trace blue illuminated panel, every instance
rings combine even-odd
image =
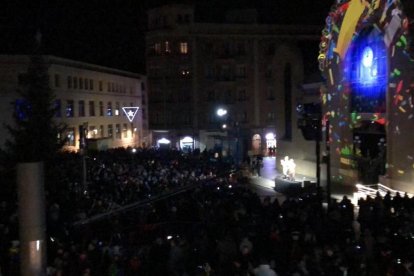
[[[350,84],[351,92],[351,105],[352,111],[369,113],[380,112],[385,112],[385,97],[388,80],[387,74],[388,70],[388,66],[387,49],[383,41],[383,37],[375,28],[365,33],[360,34],[351,47],[347,55],[345,72]]]

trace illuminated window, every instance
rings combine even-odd
[[[131,135],[132,139],[135,135],[136,130],[137,131],[134,127],[134,125],[132,122],[130,125]]]
[[[66,105],[66,117],[70,118],[73,117],[74,117],[74,101],[72,100],[67,100]]]
[[[65,132],[64,136],[66,140],[66,145],[69,146],[75,146],[75,129],[73,128],[67,128]]]
[[[89,138],[96,138],[98,133],[98,129],[94,126],[89,126],[88,137]]]
[[[171,53],[170,41],[169,43],[169,41],[165,41],[165,52],[167,53]]]
[[[113,103],[109,102],[107,104],[107,110],[106,114],[107,116],[111,116],[113,115],[112,108],[112,104]]]
[[[126,123],[124,123],[123,126],[123,131],[122,129],[123,135],[124,138],[128,138],[128,127]]]
[[[188,54],[188,43],[186,42],[180,42],[179,47],[180,45],[179,52],[182,54]]]
[[[119,102],[116,102],[115,105],[115,116],[120,116],[120,107]]]
[[[154,46],[154,50],[156,54],[161,54],[161,43],[155,43]]]
[[[79,117],[84,117],[85,115],[85,102],[82,100],[81,99],[78,103],[78,113]]]

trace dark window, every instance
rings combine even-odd
[[[102,125],[100,125],[99,132],[99,137],[103,138],[104,136],[104,126]]]
[[[113,126],[114,125],[110,124],[108,126],[108,137],[113,138]]]
[[[79,117],[84,117],[85,115],[85,102],[82,100],[81,99],[78,103],[78,113]]]
[[[55,80],[55,87],[60,87],[60,75],[57,74],[55,74],[54,78],[55,78],[54,82]]]
[[[121,139],[121,128],[120,124],[116,124],[115,132],[115,136],[117,139]]]
[[[99,116],[104,116],[104,105],[102,101],[100,101],[99,104]]]
[[[94,101],[89,101],[89,116],[93,117],[94,115],[95,117],[95,106]]]
[[[21,99],[17,99],[15,102],[15,115],[19,121],[22,121],[27,119],[29,114],[30,108],[29,104],[25,100]]]
[[[67,88],[72,88],[72,78],[73,77],[69,76],[67,78]]]
[[[56,99],[55,102],[55,117],[60,118],[62,116],[61,109],[61,101],[60,99]]]

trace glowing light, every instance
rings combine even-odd
[[[157,141],[159,142],[157,143],[162,144],[170,144],[171,143],[170,140],[166,139],[167,138],[163,138]]]
[[[182,141],[184,143],[192,143],[193,142],[193,138],[192,138],[188,136],[187,136],[183,138]]]
[[[272,133],[267,133],[269,134],[265,134],[267,135],[265,136],[267,140],[271,140],[275,139],[275,135]]]
[[[372,48],[368,46],[363,50],[362,62],[363,66],[368,67],[372,67],[373,63],[374,54]]]
[[[136,116],[138,109],[139,111],[139,107],[124,107],[122,108],[127,117],[130,122],[131,122],[134,120],[135,114]]]
[[[216,113],[217,113],[217,115],[221,117],[227,114],[227,110],[222,108],[219,108]]]

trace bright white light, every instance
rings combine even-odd
[[[364,48],[363,53],[362,62],[364,66],[368,68],[372,66],[373,65],[373,61],[374,55],[373,51],[371,47],[368,46]]]
[[[192,143],[193,141],[193,139],[191,137],[187,136],[183,138],[182,141],[184,143]]]
[[[139,107],[122,107],[123,110],[127,117],[130,122],[132,122],[139,109]]]
[[[40,249],[40,240],[36,240],[36,250],[39,251]]]
[[[267,140],[271,140],[275,139],[275,135],[272,133],[267,133],[269,134],[265,134],[267,135],[265,136]]]
[[[221,117],[227,114],[227,110],[222,108],[219,108],[217,111],[217,115]]]
[[[132,150],[132,153],[136,153],[136,149],[134,147]]]
[[[224,123],[222,126],[223,129],[226,129],[227,127],[226,123],[225,125]]]
[[[173,237],[169,235],[168,237],[167,235],[167,240],[173,239],[171,238]]]
[[[167,138],[163,138],[157,141],[159,142],[157,143],[162,144],[170,144],[171,143],[170,140],[166,139]]]

